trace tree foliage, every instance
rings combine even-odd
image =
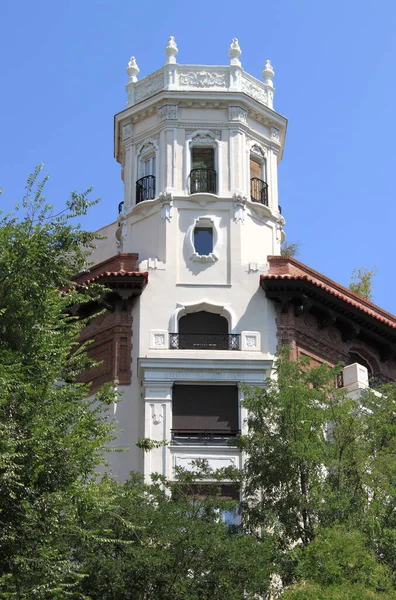
[[[281,246],[281,255],[284,256],[292,257],[296,257],[300,255],[300,246],[301,246],[300,242],[283,242]]]
[[[300,587],[304,581],[323,588],[352,585],[368,588],[368,592],[384,592],[396,572],[395,551],[396,459],[396,391],[393,385],[386,385],[381,396],[370,390],[359,398],[348,397],[345,390],[335,390],[335,377],[340,368],[331,368],[326,365],[312,366],[305,360],[290,361],[285,350],[276,364],[277,379],[269,382],[264,390],[247,390],[245,406],[248,410],[248,432],[240,441],[241,448],[247,453],[245,472],[245,523],[253,531],[260,527],[274,536],[274,564],[284,586],[299,583],[294,596],[289,591],[285,598],[311,598],[306,588]],[[366,563],[373,579],[364,576]],[[336,572],[343,573],[343,578],[336,578]],[[331,598],[323,592],[323,598]]]
[[[352,280],[349,285],[349,288],[355,293],[370,301],[373,299],[373,280],[376,274],[377,269],[374,267],[370,269],[365,267],[360,267],[353,270],[352,276]]]
[[[39,181],[40,167],[29,177],[25,199],[13,215],[3,215],[0,222],[0,598],[7,600],[67,600],[190,599],[243,598],[246,589],[256,593],[267,589],[269,573],[269,541],[255,539],[224,523],[220,517],[222,511],[234,507],[219,498],[217,486],[199,485],[200,474],[181,474],[178,483],[159,478],[150,486],[136,476],[122,486],[109,476],[98,481],[96,467],[103,461],[107,443],[112,437],[112,423],[108,416],[108,405],[116,400],[113,389],[105,387],[93,397],[89,397],[89,389],[78,382],[78,374],[91,364],[76,341],[85,321],[76,317],[73,306],[101,297],[103,290],[98,286],[75,289],[71,278],[86,266],[89,249],[95,241],[95,235],[82,230],[74,221],[94,203],[88,200],[88,193],[74,193],[61,214],[55,215],[42,196],[46,179]],[[201,477],[217,479],[200,464]],[[138,442],[143,450],[152,447],[149,439]]]
[[[88,395],[88,389],[75,381],[78,373],[88,365],[84,352],[74,352],[76,339],[84,323],[70,316],[68,309],[77,302],[94,298],[99,292],[96,287],[76,292],[71,285],[71,277],[86,264],[86,250],[93,244],[95,236],[74,224],[74,217],[84,214],[93,203],[87,200],[88,192],[81,194],[73,193],[64,213],[53,217],[51,206],[45,204],[42,194],[46,178],[38,182],[41,167],[29,177],[23,205],[12,215],[3,215],[0,225],[0,563],[0,592],[2,598],[39,599],[66,598],[82,575],[70,555],[70,538],[76,535],[75,506],[76,498],[83,492],[102,457],[105,445],[111,435],[111,426],[102,409],[114,399],[111,390],[104,390],[91,401],[83,401]]]
[[[113,504],[99,516],[95,510],[88,518],[91,531],[96,534],[81,550],[79,558],[88,576],[82,583],[82,590],[93,600],[144,600],[148,599],[175,600],[221,600],[226,597],[235,600],[242,600],[245,593],[263,593],[268,587],[270,568],[270,539],[258,540],[225,523],[221,518],[223,511],[229,512],[236,509],[235,502],[220,499],[218,484],[203,482],[206,475],[198,468],[195,473],[179,473],[178,481],[170,482],[159,476],[151,485],[144,485],[140,476],[135,476],[123,486],[117,486],[114,482],[108,481],[113,494]],[[222,478],[221,474],[211,474],[211,479]],[[106,539],[101,539],[102,533],[106,531]]]

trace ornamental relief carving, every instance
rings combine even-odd
[[[211,136],[202,134],[198,134],[192,138],[192,142],[195,144],[206,145],[213,145],[214,140]]]
[[[241,121],[245,123],[246,123],[247,119],[247,111],[241,107],[239,106],[230,106],[229,109],[229,120],[232,121]]]
[[[256,100],[266,105],[268,104],[268,96],[267,91],[251,82],[243,78],[241,84],[242,93],[244,92]]]
[[[135,102],[138,102],[147,97],[153,95],[164,87],[164,75],[162,72],[159,74],[155,74],[146,78],[136,85],[135,92]]]
[[[122,139],[125,140],[131,137],[132,135],[132,124],[130,123],[128,123],[124,125],[122,129]]]
[[[201,71],[196,72],[190,71],[192,72],[182,73],[179,76],[179,86],[188,86],[201,88],[216,87],[226,87],[227,83],[226,78],[226,74],[217,73],[213,72]]]
[[[177,120],[178,116],[178,109],[177,105],[165,105],[158,110],[158,117],[160,121],[167,120]]]
[[[186,136],[191,138],[194,143],[209,143],[210,140],[212,144],[215,140],[220,140],[222,134],[221,130],[211,130],[197,131],[197,129],[186,129],[185,132]],[[208,142],[205,142],[206,139]]]

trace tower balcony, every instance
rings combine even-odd
[[[204,168],[196,168],[191,170],[190,175],[190,194],[201,193],[208,193],[217,194],[217,175],[216,170],[212,169]]]
[[[156,197],[156,177],[152,175],[148,175],[143,177],[136,181],[136,204],[146,200],[150,200]]]
[[[250,193],[251,201],[260,203],[264,205],[264,206],[268,206],[268,184],[262,180],[254,177],[250,181]]]

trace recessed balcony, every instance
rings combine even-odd
[[[196,168],[191,170],[190,175],[190,194],[203,193],[208,193],[217,194],[217,175],[216,170],[212,169],[202,168]]]
[[[170,349],[175,349],[210,350],[240,350],[240,334],[205,333],[169,333]]]
[[[268,206],[268,184],[262,180],[258,178],[251,178],[250,183],[250,195],[251,201],[260,203],[264,205],[264,206]]]
[[[156,197],[156,177],[152,175],[148,175],[143,177],[136,181],[136,204],[146,200],[150,200]]]

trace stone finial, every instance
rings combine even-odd
[[[136,82],[137,80],[137,76],[140,71],[136,62],[136,61],[135,57],[131,56],[129,60],[126,71],[129,76],[129,82]]]
[[[274,70],[270,61],[271,60],[267,60],[265,63],[262,73],[263,78],[265,82],[268,86],[273,87],[273,83],[272,80],[275,74]]]
[[[173,36],[170,36],[168,43],[165,49],[165,54],[166,52],[167,58],[164,64],[175,64],[176,62],[176,56],[178,53],[178,49],[177,45]]]
[[[242,52],[237,38],[233,38],[228,53],[231,60],[230,59],[230,64],[233,65],[237,66],[241,66],[241,61],[240,63],[239,57],[241,56]]]

